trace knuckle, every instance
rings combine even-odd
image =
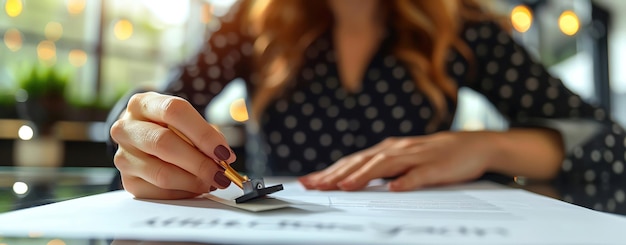
[[[121,170],[126,169],[129,162],[124,151],[122,149],[118,149],[113,158],[114,164],[116,167],[117,168]]]
[[[135,112],[138,106],[142,105],[142,102],[146,94],[147,93],[138,93],[131,96],[128,102],[128,105],[127,110],[131,112]]]
[[[129,176],[124,174],[121,175],[122,183],[122,187],[127,191],[139,198],[141,197],[141,190],[142,190],[139,186],[137,182],[144,181],[141,179],[133,176]]]
[[[203,160],[198,163],[196,167],[195,172],[191,173],[199,177],[206,176],[211,176],[210,172],[211,173],[215,171],[215,167],[213,167],[217,164],[211,159],[207,157],[206,156]]]
[[[171,180],[168,175],[168,172],[164,166],[155,166],[153,169],[151,179],[153,180],[153,184],[161,188],[167,189],[169,188],[171,184]]]
[[[125,122],[122,120],[116,120],[111,127],[109,132],[113,140],[117,142],[117,141],[123,133],[124,132]]]
[[[191,106],[189,102],[179,97],[177,97],[171,96],[164,100],[161,105],[162,111],[163,109],[162,119],[164,122],[168,122],[173,119],[176,118],[180,117],[181,115],[184,111],[184,109]]]
[[[384,139],[384,140],[380,143],[384,145],[392,144],[396,141],[396,137],[388,137]]]
[[[161,154],[165,154],[169,153],[170,149],[171,149],[170,144],[172,140],[173,135],[167,130],[163,129],[160,129],[156,130],[152,130],[150,133],[149,139],[152,151],[157,152]]]
[[[351,158],[346,159],[346,163],[354,162],[358,163],[360,162],[364,162],[368,159],[362,154],[357,154],[350,157]]]
[[[402,138],[397,141],[397,145],[402,148],[408,147],[408,146],[412,145],[412,140],[408,138]]]
[[[352,157],[350,156],[345,156],[340,158],[334,163],[337,164],[344,164],[349,161],[349,159]]]
[[[218,144],[217,140],[218,141],[221,140],[218,136],[218,134],[216,134],[212,131],[211,130],[207,130],[207,131],[202,132],[199,138],[200,142],[200,145],[207,145],[209,146]]]
[[[372,160],[377,162],[381,162],[390,161],[393,159],[393,156],[386,152],[381,152],[377,154],[376,154]]]

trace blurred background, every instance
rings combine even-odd
[[[202,43],[219,24],[217,19],[224,14],[235,0],[0,0],[0,166],[112,167],[111,156],[107,154],[105,142],[108,136],[104,123],[108,112],[119,98],[128,91],[139,86],[161,87],[177,72],[176,67],[192,58]],[[616,120],[626,126],[626,74],[620,70],[625,67],[626,41],[626,0],[501,0],[491,1],[495,10],[511,19],[514,27],[513,37],[525,46],[571,89],[590,102],[600,104],[611,109]],[[241,99],[245,96],[244,85],[235,81],[210,107],[206,115],[223,129],[234,147],[242,146],[241,124],[247,119],[245,106]],[[506,123],[480,95],[464,89],[460,95],[459,112],[455,122],[455,129],[470,130],[506,128]]]
[[[108,130],[105,125],[107,114],[123,95],[134,88],[147,86],[158,89],[178,73],[177,67],[193,58],[203,43],[219,25],[218,18],[226,13],[235,0],[0,0],[0,213],[107,191],[114,172],[111,154],[107,150]],[[490,0],[493,8],[512,22],[514,38],[528,49],[535,58],[543,63],[572,90],[588,101],[610,109],[615,120],[626,126],[626,74],[623,70],[626,66],[626,0]],[[239,156],[233,167],[243,171],[243,125],[248,117],[243,99],[246,95],[243,82],[235,81],[213,101],[206,113],[211,122],[219,126]],[[454,126],[456,130],[504,129],[508,124],[482,96],[470,90],[461,90]],[[563,200],[599,210],[626,212],[618,203],[624,203],[624,190],[612,190],[610,186],[587,185],[583,188],[575,186],[563,192]],[[25,240],[21,238],[8,239],[0,237],[0,244],[100,244],[91,240],[85,243],[56,239]],[[553,191],[533,191],[554,196]]]

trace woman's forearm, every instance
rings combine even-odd
[[[548,129],[532,128],[534,129],[513,129],[503,132],[493,132],[488,134],[493,152],[492,157],[488,163],[488,171],[499,173],[511,176],[521,176],[534,179],[550,179],[556,177],[564,157],[564,149],[561,136],[558,132]]]

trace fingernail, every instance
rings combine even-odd
[[[229,159],[231,154],[229,149],[226,147],[222,145],[218,145],[214,150],[214,154],[221,160],[225,161],[225,160]]]
[[[223,171],[219,171],[215,173],[214,177],[214,181],[221,186],[225,188],[229,186],[231,182],[226,176],[225,176]]]
[[[214,191],[218,189],[217,188],[213,186],[212,185],[209,189],[210,191]]]
[[[298,180],[299,181],[302,183],[306,183],[311,182],[307,179],[309,178],[303,177],[299,177]]]
[[[310,181],[309,179],[305,178],[304,179],[303,177],[298,179],[301,184],[306,188],[309,189],[311,189],[313,186]]]
[[[324,181],[320,183],[318,183],[316,187],[320,189],[328,189],[334,187],[333,184],[332,184],[328,181]]]
[[[344,181],[346,180],[339,182],[338,181],[337,186],[343,189],[345,188],[349,188],[352,184],[354,182],[348,181]]]

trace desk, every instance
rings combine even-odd
[[[70,199],[101,193],[108,191],[112,179],[115,174],[115,169],[111,168],[48,168],[26,167],[0,167],[0,212],[4,212],[47,204]]]
[[[56,202],[89,195],[105,192],[109,189],[109,185],[115,173],[113,168],[71,168],[49,169],[2,167],[0,171],[0,212],[3,212]],[[522,185],[523,181],[507,183],[513,188],[522,188],[540,194],[559,199],[589,208],[605,211],[621,215],[626,215],[626,203],[624,199],[624,185],[608,186],[601,187],[585,185],[558,185],[542,183],[529,183]],[[0,244],[111,244],[108,240],[97,239],[89,240],[76,240],[60,238],[24,238],[0,237]],[[63,243],[47,243],[55,239],[62,239]],[[114,244],[134,244],[131,242],[118,242]],[[22,192],[27,185],[28,191],[22,194],[16,194]]]

